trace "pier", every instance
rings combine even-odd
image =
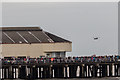
[[[16,62],[12,63],[11,61],[7,63],[6,64],[4,60],[2,63],[2,66],[0,70],[1,72],[0,78],[5,79],[29,79],[27,80],[34,79],[38,79],[55,78],[94,78],[111,77],[120,77],[120,61],[116,60],[118,61],[100,61],[102,62],[94,61],[88,61],[90,62],[84,61],[80,61],[79,63],[79,60],[74,60],[76,61],[72,60],[72,61],[67,60],[67,62],[63,61],[59,61],[59,60],[56,62],[51,60],[47,61],[47,58],[45,62],[45,60],[41,62],[37,61],[36,62],[32,61],[30,63],[28,62],[21,62],[23,63],[19,62],[15,63]],[[13,59],[12,61],[14,61]],[[26,59],[25,61],[27,61]]]

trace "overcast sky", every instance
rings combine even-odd
[[[3,2],[119,2],[120,0],[0,0]]]
[[[29,3],[25,2],[27,3],[3,3],[2,6],[2,22],[3,26],[32,26],[34,25],[39,26],[46,31],[50,32],[66,39],[72,41],[72,52],[70,53],[67,54],[69,55],[76,56],[97,54],[98,55],[113,54],[117,54],[118,50],[118,7],[117,2],[70,2],[44,2]],[[100,38],[96,41],[92,38],[94,37],[98,37]]]

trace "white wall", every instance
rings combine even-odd
[[[27,56],[34,57],[45,56],[46,54],[44,53],[49,52],[64,52],[71,51],[71,47],[72,49],[71,45],[73,44],[69,43],[42,43],[38,44],[2,44],[2,55],[3,57],[10,56]]]

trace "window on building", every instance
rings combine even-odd
[[[51,53],[46,53],[46,56],[49,57],[65,57],[65,52],[49,52]]]

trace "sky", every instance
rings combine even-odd
[[[117,2],[13,2],[15,3],[9,2],[4,2],[2,5],[2,25],[5,26],[39,26],[44,30],[52,33],[68,40],[72,41],[72,52],[68,52],[67,55],[70,56],[77,56],[94,55],[92,54],[100,55],[104,55],[117,54],[118,52],[118,7]],[[94,37],[99,37],[99,39],[98,40],[94,40]]]
[[[3,2],[119,2],[119,0],[0,0]]]

